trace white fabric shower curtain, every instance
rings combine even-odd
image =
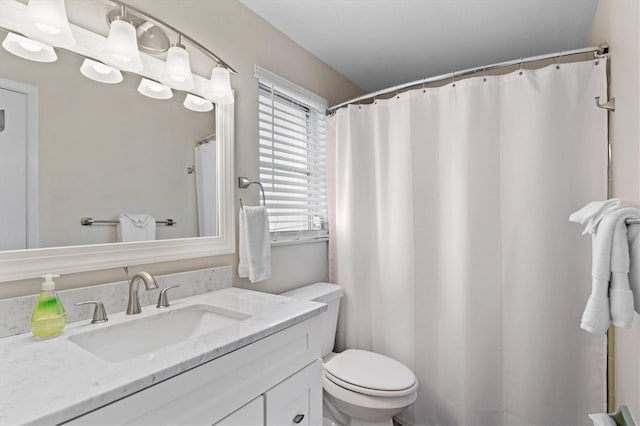
[[[196,145],[194,155],[195,159],[194,163],[196,178],[196,189],[199,237],[218,236],[218,183],[217,150],[216,141],[213,140],[208,142]]]
[[[438,88],[420,89],[371,104],[340,109],[329,121],[329,144],[333,213],[330,256],[334,280],[345,289],[338,332],[338,349],[359,348],[380,352],[399,360],[414,370],[420,384],[417,402],[399,417],[406,423],[421,425],[589,425],[588,413],[606,410],[605,338],[580,331],[579,322],[590,288],[590,240],[580,235],[581,229],[568,222],[569,214],[592,200],[605,199],[607,147],[606,112],[594,106],[594,96],[606,97],[605,60],[565,64],[499,76],[476,77]]]

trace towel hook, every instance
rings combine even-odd
[[[598,101],[600,101],[600,96],[596,96],[598,97],[595,97],[595,103],[597,107],[610,111],[615,111],[615,97],[612,98],[606,102],[602,104]]]
[[[239,177],[238,180],[238,187],[241,189],[245,189],[249,187],[254,184],[256,184],[260,187],[262,198],[262,203],[266,208],[266,198],[264,189],[263,185],[259,182],[257,181],[253,181],[246,177]],[[243,201],[242,203],[242,198],[240,198],[240,204],[242,209],[244,208]]]

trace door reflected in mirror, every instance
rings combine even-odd
[[[215,112],[194,112],[183,107],[186,92],[174,91],[172,99],[158,100],[142,96],[136,89],[140,79],[127,73],[120,84],[106,84],[87,79],[80,72],[82,58],[60,51],[56,62],[46,64],[27,61],[0,50],[0,110],[4,110],[4,128],[0,133],[0,196],[3,200],[0,212],[0,250],[13,250],[113,243],[120,241],[144,241],[219,235],[219,150],[214,138],[215,130]],[[27,104],[34,99],[12,89],[10,82],[37,89],[38,114],[31,115]],[[93,225],[81,225],[82,217],[92,217]],[[35,145],[28,142],[35,130],[38,134]],[[115,226],[121,219],[126,226]],[[168,218],[175,222],[167,227]]]

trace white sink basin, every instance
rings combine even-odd
[[[200,304],[156,314],[110,326],[108,325],[86,332],[70,336],[69,340],[84,349],[108,362],[118,362],[127,360],[212,331],[233,325],[250,317],[250,315],[213,306]]]

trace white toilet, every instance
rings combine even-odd
[[[287,297],[326,303],[329,309],[321,315],[322,338],[321,347],[323,359],[323,385],[324,391],[323,416],[327,425],[333,423],[343,426],[368,425],[392,425],[392,417],[400,412],[414,402],[417,396],[418,383],[413,372],[401,363],[385,356],[367,351],[350,349],[340,353],[332,353],[338,317],[339,303],[343,293],[342,288],[334,284],[324,283],[315,283],[281,294]]]

